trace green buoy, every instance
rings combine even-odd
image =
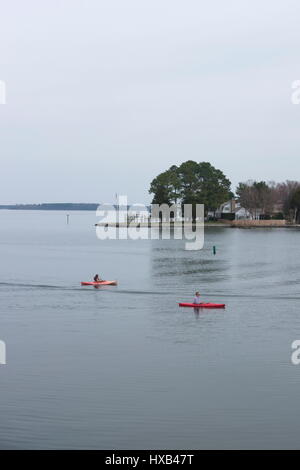
[[[213,254],[216,255],[216,246],[213,246]]]

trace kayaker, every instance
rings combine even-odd
[[[193,303],[196,304],[200,304],[201,302],[200,296],[200,292],[197,291],[195,294],[194,300]]]
[[[97,273],[94,277],[94,282],[100,282],[103,280],[101,279],[100,279],[98,274]]]

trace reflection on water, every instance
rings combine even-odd
[[[207,229],[204,250],[185,252],[183,240],[101,241],[95,237],[94,213],[73,213],[68,227],[63,213],[17,212],[2,211],[0,215],[0,294],[1,298],[0,337],[7,344],[7,365],[0,368],[1,448],[100,448],[113,449],[146,448],[297,448],[299,427],[298,402],[300,380],[299,369],[290,363],[291,343],[300,336],[300,282],[299,231],[283,229],[265,230],[245,230],[211,227]],[[177,302],[191,302],[197,289],[201,292],[203,301],[226,302],[226,310],[182,309]],[[79,282],[91,279],[96,272],[108,279],[118,279],[118,286],[82,287]],[[212,246],[217,246],[217,255],[213,254]]]

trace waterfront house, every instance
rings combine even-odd
[[[248,210],[241,206],[237,199],[233,198],[230,200],[225,202],[213,213],[209,213],[210,217],[214,217],[217,219],[225,219],[229,220],[240,219],[238,220],[247,219],[252,219],[256,218],[259,219],[262,212],[259,208],[256,212],[255,218]]]

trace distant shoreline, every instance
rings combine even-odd
[[[72,211],[76,210],[83,211],[96,211],[99,206],[99,203],[45,203],[41,204],[26,204],[4,205],[0,205],[0,210],[41,210],[46,211],[53,210]]]

